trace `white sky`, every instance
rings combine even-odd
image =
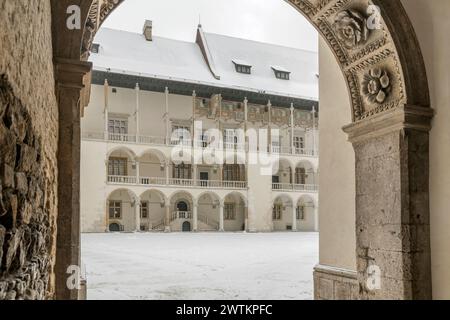
[[[205,32],[215,33],[303,49],[318,52],[318,34],[309,22],[289,4],[283,0],[125,0],[104,23],[105,27],[141,33],[145,18],[153,21],[154,34],[158,36],[188,41],[194,41],[196,30],[200,18]]]

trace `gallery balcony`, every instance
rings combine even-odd
[[[109,175],[107,183],[113,185],[132,185],[154,187],[165,187],[203,189],[214,189],[237,190],[243,190],[247,189],[247,182],[243,181],[210,181],[187,179],[179,179],[171,178],[167,179],[163,177],[148,177],[126,176],[119,176]]]
[[[279,183],[273,183],[272,185],[272,189],[273,191],[282,192],[298,192],[317,193],[319,190],[319,186],[314,184],[299,184]]]
[[[165,137],[123,134],[83,132],[82,136],[84,140],[99,141],[103,141],[120,144],[132,144],[150,146],[170,147],[179,146],[204,149],[208,148],[209,144],[207,141],[197,140],[184,140],[182,141],[169,139]],[[267,152],[270,152],[284,156],[309,157],[318,157],[317,151],[310,149],[291,146],[275,146],[267,147]],[[223,150],[234,150],[246,152],[252,151],[247,143],[240,144],[224,142],[223,145]],[[257,151],[262,151],[258,146]]]

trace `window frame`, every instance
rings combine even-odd
[[[140,218],[143,219],[149,219],[149,202],[147,201],[141,201],[140,210]],[[145,211],[145,215],[144,213]]]
[[[109,200],[109,207],[108,205],[109,211],[109,219],[112,220],[122,220],[123,202],[118,200]],[[119,211],[118,216],[116,210],[118,209]],[[114,212],[111,211],[113,208]]]
[[[273,221],[281,221],[283,218],[283,204],[275,204],[273,207],[272,217]]]

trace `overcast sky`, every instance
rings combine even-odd
[[[188,41],[194,41],[196,28],[200,17],[203,28],[206,32],[215,33],[298,48],[318,52],[318,34],[308,21],[290,5],[283,0],[125,0],[104,23],[105,27],[136,32],[142,32],[142,27],[145,19],[153,20],[154,35],[158,36]]]

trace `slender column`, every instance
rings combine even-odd
[[[169,106],[169,89],[167,86],[165,89],[165,112],[164,116],[165,126],[166,133],[165,131],[166,139],[166,145],[170,145],[170,125]]]
[[[316,204],[314,207],[314,220],[315,218],[314,223],[315,221],[314,226],[314,230],[315,232],[319,232],[319,206]]]
[[[141,230],[141,222],[140,209],[141,205],[140,198],[136,198],[135,201],[135,220],[136,224],[135,228],[135,232],[140,232]]]
[[[86,91],[86,85],[92,67],[91,63],[55,58],[56,94],[59,108],[58,119],[59,123],[57,161],[58,169],[58,214],[57,221],[56,258],[55,272],[56,280],[56,299],[61,300],[78,300],[78,289],[67,287],[67,280],[71,275],[67,273],[69,266],[80,266],[80,146],[81,137],[80,128],[80,120],[81,110],[87,104]]]
[[[295,132],[294,121],[294,105],[295,104],[291,103],[290,112],[290,119],[291,137],[291,154],[293,154],[294,155],[296,153],[294,139]]]
[[[267,105],[269,114],[268,117],[268,136],[269,154],[273,153],[272,152],[272,138],[271,131],[272,113],[272,105],[270,100],[269,100]]]
[[[171,213],[170,212],[170,203],[166,203],[165,208],[165,232],[169,232],[171,231],[170,224],[171,223],[170,218]]]
[[[135,161],[136,169],[136,183],[139,184],[140,184],[140,163],[137,161]]]
[[[193,231],[196,232],[198,231],[198,203],[194,203],[193,208]]]
[[[168,164],[165,164],[165,171],[166,185],[169,185],[170,175],[170,164],[166,163]]]
[[[244,102],[244,134],[246,135],[247,134],[248,126],[248,100],[246,96],[243,102]],[[244,143],[245,144],[244,148],[246,148],[247,141],[246,140],[246,136],[245,136]],[[246,163],[248,167],[248,163],[246,161]]]
[[[297,227],[297,208],[296,204],[293,204],[292,211],[292,216],[293,214],[292,221],[292,231],[295,232],[298,230]]]
[[[245,231],[248,232],[249,230],[249,210],[247,204],[245,207]]]
[[[315,106],[313,106],[312,111],[312,116],[313,120],[312,125],[312,138],[313,148],[312,153],[313,151],[313,156],[315,156],[317,155],[316,136],[316,127],[315,123],[316,115],[316,111]]]
[[[136,142],[139,142],[140,130],[140,90],[139,83],[136,83],[135,92],[136,90],[136,109],[135,113],[136,129]]]
[[[196,112],[196,99],[197,95],[195,89],[192,94],[192,129],[191,131],[192,145],[194,148],[197,147],[197,138],[199,138],[195,136],[195,130]],[[193,165],[195,163],[194,159],[193,157],[192,161]],[[194,155],[194,152],[191,153]]]
[[[219,221],[219,230],[220,232],[224,232],[224,203],[222,203],[220,204]]]
[[[104,130],[105,140],[108,140],[109,133],[108,135],[109,127],[109,86],[107,78],[106,80],[105,78],[104,85]]]

